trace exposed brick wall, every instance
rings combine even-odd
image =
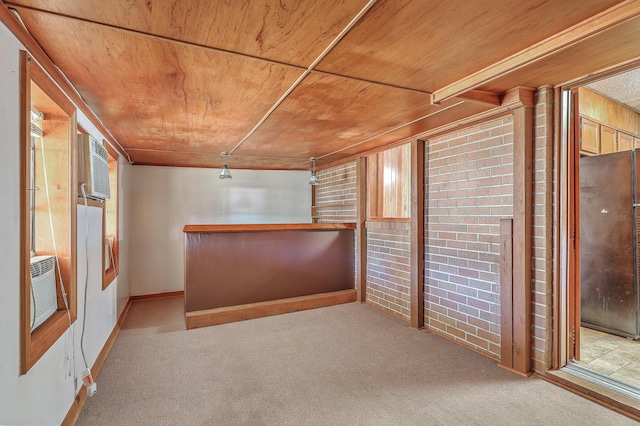
[[[367,231],[367,302],[393,315],[408,321],[410,320],[410,222],[380,221],[369,220],[366,225]]]
[[[500,356],[499,222],[513,215],[513,119],[510,115],[428,140],[425,153],[425,326],[435,332],[440,333],[490,355]]]
[[[357,195],[356,168],[356,162],[352,161],[319,171],[317,173],[320,180],[320,184],[316,186],[315,191],[314,208],[312,214],[314,217],[314,222],[322,223],[335,222],[356,222],[356,199]]]
[[[532,297],[533,331],[532,341],[533,367],[535,371],[544,372],[551,368],[552,334],[552,258],[553,254],[552,245],[553,219],[553,89],[549,87],[543,87],[537,91],[534,115],[533,166],[533,198],[532,283],[533,293]]]

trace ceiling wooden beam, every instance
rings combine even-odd
[[[460,96],[467,92],[515,71],[520,68],[558,53],[587,39],[640,16],[640,0],[627,0],[570,28],[485,68],[435,91],[432,96],[432,102],[436,104],[448,99]]]

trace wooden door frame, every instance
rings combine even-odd
[[[553,274],[553,324],[552,369],[556,370],[565,366],[578,355],[579,341],[580,308],[579,299],[579,211],[578,207],[579,197],[578,185],[579,147],[578,138],[577,87],[582,84],[577,84],[570,87],[559,87],[555,89],[554,98],[555,105],[554,160],[554,173],[555,177],[554,190],[555,194],[554,220],[555,224],[554,239],[555,253],[554,257],[555,263]]]

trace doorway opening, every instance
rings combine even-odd
[[[567,256],[560,262],[568,266],[562,278],[564,285],[559,298],[565,297],[564,316],[567,320],[564,339],[565,345],[560,351],[560,365],[590,381],[606,385],[640,400],[640,104],[640,67],[564,90],[562,98],[562,134],[567,142],[566,156],[561,155],[561,186],[566,189],[566,202],[560,210],[565,212],[565,240]]]

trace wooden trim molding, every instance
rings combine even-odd
[[[513,311],[513,369],[518,372],[526,374],[531,373],[531,311],[531,263],[532,241],[532,182],[533,156],[532,151],[533,129],[533,108],[522,106],[514,111],[514,158],[513,209]]]
[[[182,231],[186,233],[233,232],[252,232],[275,231],[298,230],[310,230],[317,231],[343,229],[356,229],[356,223],[310,223],[308,224],[251,224],[229,225],[186,225]]]
[[[173,292],[167,292],[152,294],[141,295],[131,296],[130,299],[133,302],[147,301],[179,297],[184,297],[184,291],[175,291]]]
[[[411,222],[411,218],[388,218],[372,217],[368,217],[366,222],[370,222],[374,223],[376,222],[383,223],[387,222],[388,223],[409,223]]]
[[[500,365],[509,369],[513,369],[513,288],[513,219],[502,219],[500,222],[500,294],[501,350]]]
[[[294,312],[347,303],[355,302],[357,298],[357,291],[354,289],[347,289],[333,292],[262,302],[198,311],[186,312],[186,327],[189,329],[222,324]]]
[[[410,323],[412,328],[418,329],[424,326],[424,275],[425,271],[424,264],[424,205],[425,183],[424,178],[425,156],[425,142],[421,140],[416,140],[411,143],[411,216],[410,220],[411,224],[410,261],[410,271],[411,275],[410,282]]]
[[[356,245],[355,249],[356,253],[356,281],[357,299],[358,303],[362,303],[366,302],[367,263],[366,261],[367,257],[366,210],[367,184],[367,157],[359,157],[356,161],[356,188],[357,195],[356,210],[357,214],[356,221]]]

